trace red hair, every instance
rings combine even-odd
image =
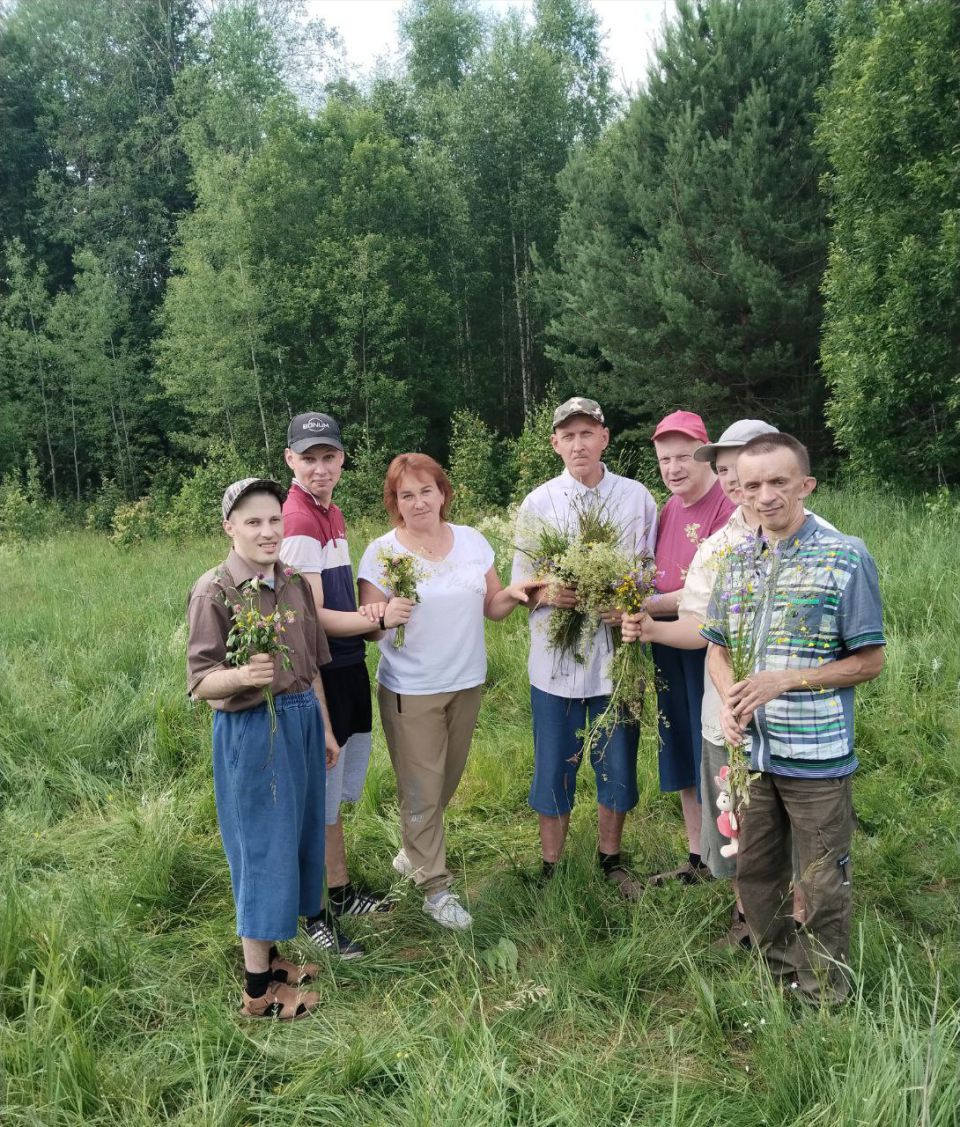
[[[394,457],[389,466],[385,477],[383,493],[384,505],[396,526],[402,525],[403,521],[400,515],[397,499],[401,479],[407,473],[432,480],[443,495],[443,501],[440,513],[440,520],[446,520],[448,507],[453,495],[452,486],[443,468],[430,456],[420,453],[406,453]]]

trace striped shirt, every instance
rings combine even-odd
[[[337,611],[354,611],[357,607],[353,575],[343,514],[333,502],[326,509],[294,478],[283,506],[284,538],[281,548],[281,557],[305,574],[320,574],[322,583],[324,608]],[[364,662],[365,649],[363,637],[329,637],[332,659],[329,668],[340,668]]]
[[[879,586],[875,564],[862,541],[821,526],[811,514],[794,537],[773,549],[761,538],[751,538],[732,548],[721,562],[701,635],[713,644],[748,651],[752,671],[816,668],[825,663],[839,660],[864,647],[885,644]],[[757,709],[748,731],[752,769],[790,777],[827,778],[849,775],[859,766],[854,750],[853,687],[838,689],[801,689],[787,692]]]

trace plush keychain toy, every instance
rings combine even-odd
[[[719,790],[716,805],[721,812],[717,818],[717,824],[719,831],[723,836],[731,839],[729,843],[721,847],[720,852],[723,857],[728,858],[736,855],[738,851],[738,837],[739,829],[738,820],[733,810],[733,800],[730,793],[728,780],[729,772],[729,766],[725,765],[720,768],[719,774],[714,778]]]

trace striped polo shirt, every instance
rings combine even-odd
[[[340,611],[351,611],[357,608],[353,574],[343,514],[334,503],[325,508],[294,479],[283,506],[284,536],[280,554],[283,559],[304,573],[320,574],[325,608]],[[328,668],[340,668],[364,662],[364,642],[361,636],[337,638],[331,636],[328,640],[332,659]]]
[[[772,547],[762,537],[750,537],[722,553],[702,637],[723,648],[744,647],[752,654],[752,671],[815,668],[825,663],[839,660],[864,647],[885,644],[878,578],[875,564],[862,541],[822,526],[811,514],[795,536]],[[787,692],[757,709],[749,730],[751,769],[792,777],[827,778],[849,775],[859,766],[854,750],[853,687],[838,689],[801,689]]]

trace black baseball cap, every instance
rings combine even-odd
[[[324,413],[310,412],[295,416],[288,426],[287,447],[299,455],[314,446],[325,445],[343,451],[339,425],[334,418]]]

